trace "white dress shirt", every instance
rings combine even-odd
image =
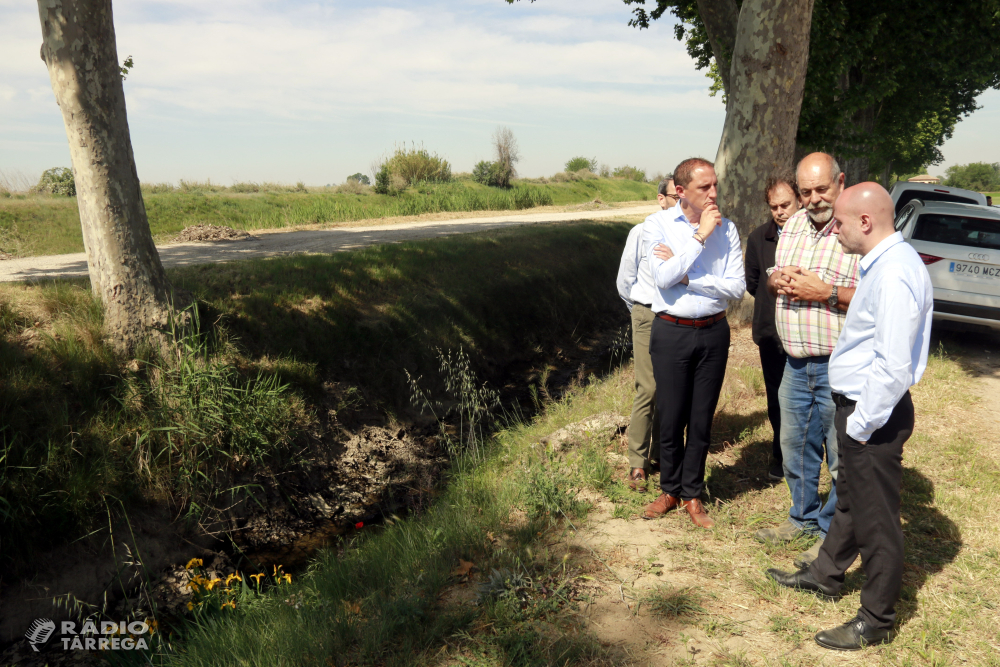
[[[649,266],[648,256],[643,238],[643,230],[650,218],[635,227],[629,233],[621,260],[617,281],[618,292],[631,312],[634,303],[640,303],[648,306],[653,303],[653,295],[655,290]]]
[[[740,300],[745,290],[745,277],[741,244],[736,225],[730,220],[723,217],[721,226],[714,230],[703,247],[693,236],[698,227],[691,224],[678,204],[671,208],[651,215],[644,224],[643,239],[645,243],[654,290],[652,306],[655,313],[665,312],[677,318],[701,318],[717,314],[728,307],[728,300]],[[667,244],[675,256],[664,262],[652,253],[659,243]],[[687,286],[680,282],[686,274],[689,280]]]
[[[846,433],[857,441],[868,441],[872,433],[888,421],[895,406],[910,387],[919,381],[926,367],[933,310],[933,287],[926,268],[915,250],[897,232],[881,242],[860,260],[860,279],[837,343],[829,362],[828,373],[832,390],[858,402],[856,408],[847,423]]]

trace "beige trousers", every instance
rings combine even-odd
[[[636,392],[628,431],[629,459],[629,468],[642,468],[649,472],[650,462],[659,461],[659,421],[655,406],[655,383],[652,363],[649,350],[652,325],[656,315],[647,306],[635,303],[631,312],[633,339],[634,369]]]

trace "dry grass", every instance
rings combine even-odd
[[[607,563],[592,569],[596,583],[585,615],[588,629],[601,641],[612,641],[634,655],[636,665],[811,665],[840,663],[890,665],[1000,665],[1000,592],[1000,538],[993,519],[1000,510],[1000,467],[996,463],[992,431],[984,429],[979,389],[961,357],[935,353],[922,382],[912,391],[917,411],[917,432],[906,446],[902,512],[906,545],[904,588],[898,607],[899,635],[892,645],[855,654],[832,654],[814,645],[812,634],[850,619],[859,606],[860,562],[850,571],[843,599],[835,603],[777,586],[763,575],[768,567],[792,568],[791,559],[811,543],[805,540],[788,546],[761,545],[752,538],[757,527],[778,524],[786,515],[789,501],[786,486],[768,484],[766,475],[771,435],[757,353],[748,328],[734,329],[730,364],[716,418],[707,474],[710,512],[718,523],[710,533],[694,527],[685,515],[675,513],[653,523],[638,519],[640,508],[659,492],[655,486],[644,496],[628,491],[621,482],[607,485],[592,497],[595,509],[577,535],[559,540],[552,548],[578,549]],[[619,480],[626,474],[625,443],[621,440],[611,443],[608,454]],[[616,383],[607,389],[620,400],[616,410],[627,415],[631,393]],[[828,476],[821,482],[824,493],[830,488]]]

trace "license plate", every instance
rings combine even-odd
[[[969,262],[951,262],[949,272],[954,274],[956,278],[975,281],[991,282],[996,281],[1000,282],[1000,266],[988,265]]]

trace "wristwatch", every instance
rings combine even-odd
[[[827,301],[828,305],[832,308],[836,308],[838,301],[838,286],[833,284],[831,294]]]

